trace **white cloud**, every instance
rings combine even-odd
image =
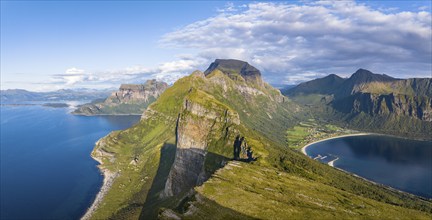
[[[432,53],[431,13],[425,11],[415,12],[375,9],[353,1],[319,1],[299,5],[287,3],[252,3],[245,7],[236,7],[230,4],[230,14],[223,10],[216,16],[203,20],[195,22],[163,36],[160,42],[162,46],[167,47],[195,49],[200,51],[197,55],[207,60],[212,60],[216,58],[233,58],[245,60],[261,69],[266,79],[272,82],[280,82],[293,83],[303,79],[308,79],[304,74],[311,72],[345,74],[354,72],[358,67],[367,68],[374,72],[385,73],[397,76],[408,75],[430,77]]]
[[[72,75],[77,75],[84,74],[85,71],[84,70],[73,67],[68,69],[65,71],[65,74]]]
[[[228,2],[223,9],[217,9],[218,12],[225,13],[233,12],[237,11],[237,9],[234,4],[235,3],[229,2]]]
[[[365,4],[352,1],[304,1],[300,3],[269,3],[252,3],[245,5],[237,5],[233,3],[227,3],[224,9],[219,9],[216,16],[195,22],[162,36],[160,43],[165,49],[187,49],[187,51],[197,51],[196,54],[178,54],[173,60],[149,66],[136,65],[115,70],[86,70],[75,67],[68,68],[63,74],[53,75],[49,83],[54,87],[116,87],[123,83],[141,83],[154,78],[171,83],[197,69],[204,70],[215,58],[233,58],[247,61],[261,70],[265,79],[271,83],[297,83],[332,73],[347,76],[359,68],[365,68],[378,73],[384,73],[398,77],[431,77],[432,29],[431,13],[422,8],[416,12],[402,11],[391,8],[383,8],[373,9]]]
[[[125,83],[133,83],[137,84],[142,83],[149,79],[155,79],[172,84],[178,79],[189,74],[196,69],[201,69],[210,62],[203,58],[196,57],[186,54],[178,55],[178,59],[173,61],[160,63],[160,64],[154,67],[132,66],[117,70],[96,71],[91,73],[85,70],[73,67],[66,70],[64,74],[57,74],[52,76],[50,81],[48,84],[53,85],[57,88],[90,87],[98,87],[103,86],[107,87],[118,86]]]
[[[86,73],[85,70],[73,67],[68,69],[67,69],[64,74],[60,74],[56,75],[52,78],[52,82],[59,83],[64,83],[66,87],[67,86],[76,85],[74,84],[80,83],[84,81],[90,80],[93,78],[92,74]]]

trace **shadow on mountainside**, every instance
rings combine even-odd
[[[160,159],[156,174],[154,178],[150,188],[148,191],[144,188],[139,192],[135,196],[139,202],[132,203],[115,213],[110,219],[126,219],[130,218],[132,212],[136,213],[140,211],[140,216],[143,215],[144,210],[146,216],[152,216],[154,210],[157,217],[158,206],[160,201],[158,200],[159,196],[159,192],[163,191],[165,184],[167,178],[171,167],[174,161],[176,150],[176,145],[171,143],[164,143],[160,150]],[[147,219],[156,219],[156,217],[151,218],[144,218]],[[143,198],[146,194],[147,196]]]
[[[176,151],[176,145],[174,144],[165,143],[161,149],[161,154],[158,169],[149,191],[148,192],[146,200],[144,203],[143,208],[140,215],[140,219],[156,219],[158,211],[159,206],[162,201],[159,195],[164,190],[166,181],[168,177],[171,167],[174,162]]]
[[[158,169],[144,204],[140,215],[140,219],[157,219],[161,207],[172,209],[182,213],[185,205],[193,195],[192,188],[203,183],[218,169],[224,166],[230,159],[226,157],[199,149],[176,149],[175,144],[165,144],[161,149],[161,155]],[[182,170],[176,173],[175,179],[171,181],[174,194],[173,196],[167,196],[164,191],[167,185],[167,181],[170,177],[170,172],[172,169],[174,163],[176,163],[177,169]],[[176,155],[176,154],[184,156],[181,162],[175,162]]]
[[[211,219],[216,219],[223,220],[227,219],[232,220],[237,220],[246,219],[248,220],[253,219],[257,219],[242,213],[221,205],[213,200],[210,199],[199,193],[196,193],[193,195],[185,198],[175,210],[177,217],[181,218],[185,217],[189,219],[203,219],[204,216]],[[159,217],[162,219],[168,219],[172,218],[170,210],[166,210],[161,212]],[[186,214],[190,207],[193,211]]]

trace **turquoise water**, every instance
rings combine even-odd
[[[427,198],[432,198],[432,141],[424,141],[412,140],[394,137],[375,135],[368,135],[366,136],[355,136],[338,138],[320,142],[312,145],[306,148],[307,155],[320,161],[326,163],[334,160],[334,166],[373,181],[404,191]]]
[[[1,157],[1,185],[0,190],[1,194],[0,213],[2,219],[77,219],[81,217],[93,201],[102,183],[103,178],[97,168],[97,162],[92,159],[90,155],[96,141],[110,132],[116,130],[128,128],[139,120],[139,116],[98,116],[94,117],[76,116],[68,113],[73,109],[36,106],[1,106],[1,139],[0,143]]]

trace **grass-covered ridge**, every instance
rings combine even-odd
[[[349,219],[354,218],[393,219],[397,219],[403,216],[415,219],[428,219],[429,217],[425,213],[407,208],[403,208],[353,194],[347,191],[341,190],[320,182],[290,174],[271,167],[259,166],[253,164],[234,162],[231,163],[216,173],[212,179],[207,182],[202,186],[197,188],[197,192],[203,197],[215,202],[221,206],[229,208],[246,216],[261,219],[330,219],[334,218]],[[181,216],[187,219],[198,219],[201,212],[191,213],[191,217],[187,215]],[[208,216],[220,215],[217,210],[206,209]],[[206,201],[195,201],[190,204],[199,207],[205,206]]]
[[[267,219],[292,217],[293,218],[310,218],[322,212],[324,217],[346,218],[351,217],[380,217],[387,209],[394,216],[427,218],[431,217],[432,203],[409,195],[396,192],[383,188],[324,165],[288,148],[286,141],[286,131],[308,118],[310,114],[297,104],[283,96],[275,89],[267,85],[260,87],[250,84],[244,80],[236,80],[216,69],[206,76],[198,71],[179,80],[169,88],[147,109],[139,123],[125,131],[113,132],[98,143],[92,154],[103,162],[102,167],[118,175],[99,208],[92,217],[96,219],[136,219],[148,216],[166,218],[177,216],[188,219],[227,219],[262,218]],[[212,175],[204,184],[193,191],[170,197],[163,197],[163,192],[176,152],[178,127],[184,127],[190,123],[199,127],[200,123],[212,125],[206,138],[206,156],[203,169],[213,172],[215,168],[222,166],[221,161],[232,158],[232,141],[237,134],[244,137],[258,159],[253,163],[232,162]],[[198,115],[191,110],[187,110],[187,101],[196,104],[195,108],[207,113]],[[187,137],[194,137],[194,131],[202,137],[202,131],[197,131],[187,130]]]

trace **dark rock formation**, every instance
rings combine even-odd
[[[205,72],[204,72],[206,76],[216,69],[217,69],[228,75],[232,79],[236,80],[239,75],[243,78],[246,82],[254,84],[258,86],[263,87],[264,83],[261,77],[260,71],[246,62],[238,60],[230,59],[216,59],[208,68]]]
[[[358,113],[363,112],[373,116],[375,115],[392,114],[396,116],[407,116],[419,119],[425,121],[432,121],[432,98],[423,96],[417,96],[399,95],[391,94],[387,95],[366,93],[357,93],[353,95],[345,98],[335,100],[331,105],[338,111],[346,113]]]

